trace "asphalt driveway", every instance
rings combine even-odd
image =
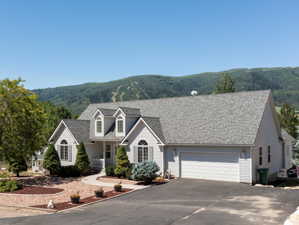
[[[164,185],[151,187],[147,189],[134,192],[124,196],[67,212],[50,215],[46,215],[5,219],[0,220],[0,225],[55,225],[59,224],[68,225],[189,225],[193,224],[200,225],[213,225],[217,224],[226,225],[248,225],[255,224],[271,225],[269,224],[281,225],[290,213],[291,214],[299,204],[299,190],[286,190],[275,188],[254,187],[244,184],[183,179],[180,179]]]

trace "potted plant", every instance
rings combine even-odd
[[[71,201],[71,203],[75,204],[79,204],[80,202],[80,196],[78,191],[76,194],[72,194],[70,197]]]
[[[99,198],[104,197],[104,191],[102,187],[98,188],[100,189],[95,190],[95,192],[94,192],[96,197]]]
[[[115,184],[114,187],[114,191],[118,192],[122,192],[122,186],[120,182],[119,184]]]

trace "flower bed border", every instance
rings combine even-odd
[[[109,192],[110,196],[101,198],[96,198],[95,196],[91,196],[84,198],[79,201],[83,202],[79,204],[72,204],[69,200],[68,202],[54,203],[56,205],[54,206],[67,205],[66,207],[60,209],[58,208],[50,209],[55,212],[60,212],[70,210],[72,209],[81,207],[99,202],[104,201],[130,193],[137,190],[132,189],[128,189],[124,188],[122,192],[109,191],[105,193],[106,196]],[[47,209],[47,205],[37,205],[33,206],[30,206],[30,208],[41,209]]]

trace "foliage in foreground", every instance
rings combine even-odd
[[[76,148],[78,149],[77,154],[75,165],[79,170],[82,175],[86,174],[90,168],[90,164],[88,156],[86,152],[86,151],[85,147],[83,143],[79,143],[81,144]]]
[[[298,123],[298,120],[295,109],[294,107],[288,104],[283,104],[282,108],[280,110],[280,114],[278,114],[281,126],[292,136],[295,138],[297,138],[297,129],[296,127]]]
[[[61,165],[59,157],[57,152],[53,144],[50,144],[44,155],[43,168],[49,171],[50,173],[50,175],[57,175],[59,174],[61,169]]]
[[[116,158],[116,167],[114,171],[115,175],[118,177],[126,177],[130,168],[130,162],[127,155],[126,151],[124,147],[120,147],[117,149]]]
[[[73,165],[69,165],[71,166],[62,166],[59,172],[59,176],[64,177],[79,177],[81,174],[80,170],[75,166]]]
[[[17,190],[23,187],[22,186],[22,185],[17,182],[16,180],[4,179],[5,180],[0,180],[0,192],[12,192]]]
[[[46,142],[45,131],[45,123],[47,119],[47,116],[43,109],[42,105],[37,100],[37,96],[32,92],[24,88],[21,80],[12,80],[6,79],[0,81],[0,153],[1,159],[3,159],[7,162],[11,162],[18,159],[30,160],[36,151],[40,150]]]
[[[24,158],[22,157],[13,157],[15,158],[10,158],[8,164],[9,162],[9,166],[8,170],[13,173],[14,173],[19,177],[20,172],[25,171],[27,171],[27,164]]]
[[[160,169],[156,162],[152,161],[148,161],[140,163],[134,165],[132,172],[132,176],[133,180],[142,181],[146,184],[150,184],[157,176],[157,173]]]

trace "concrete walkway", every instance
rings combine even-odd
[[[82,179],[82,182],[91,185],[104,186],[108,187],[112,187],[117,183],[114,183],[102,182],[96,179],[101,176],[98,174],[94,174],[96,175],[91,175],[86,177]],[[138,189],[143,189],[149,187],[149,186],[138,185],[126,184],[122,184],[122,187],[125,188],[137,190]]]
[[[294,213],[290,215],[288,219],[285,221],[284,225],[299,225],[299,207],[297,207],[297,209]]]

